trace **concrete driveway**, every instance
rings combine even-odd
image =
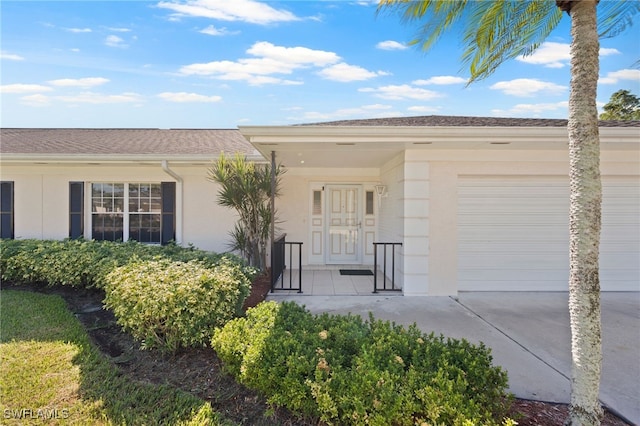
[[[364,296],[307,296],[303,295],[269,296],[269,300],[291,300],[306,306],[312,313],[326,312],[338,314],[354,313],[366,316],[373,311],[375,318],[391,320],[399,324],[409,325],[415,322],[422,331],[441,333],[448,337],[463,338],[476,343],[481,341],[491,348],[495,363],[508,371],[510,389],[517,397],[545,401],[569,403],[570,399],[570,378],[571,370],[570,331],[567,293],[510,292],[488,292],[484,293],[462,293],[457,297],[406,297],[394,295]],[[600,391],[600,399],[605,406],[634,424],[640,424],[640,292],[626,293],[601,293],[603,335],[603,367]]]

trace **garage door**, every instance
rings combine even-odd
[[[458,278],[460,291],[568,291],[568,220],[569,204],[568,177],[512,176],[468,176],[459,178],[458,197]],[[636,177],[603,178],[603,223],[600,260],[602,289],[612,291],[639,291],[640,272],[640,186]]]

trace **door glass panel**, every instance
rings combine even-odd
[[[322,199],[321,194],[322,194],[320,190],[314,190],[313,193],[313,203],[312,214],[315,215],[321,215],[322,213],[322,202],[321,204]]]
[[[373,191],[366,191],[366,205],[365,214],[368,215],[373,215],[374,213],[374,195]]]

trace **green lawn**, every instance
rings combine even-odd
[[[20,291],[2,290],[0,294],[0,424],[13,425],[21,424],[108,425],[114,424],[153,425],[213,425],[232,424],[221,420],[208,403],[188,393],[166,386],[159,386],[134,382],[123,375],[92,345],[80,323],[66,307],[64,300],[58,296]]]

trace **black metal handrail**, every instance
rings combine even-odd
[[[286,235],[283,235],[273,242],[271,256],[271,290],[272,294],[276,290],[296,290],[302,294],[302,242],[288,242],[284,239]],[[284,277],[284,272],[287,268],[286,261],[286,251],[287,245],[289,248],[289,259],[290,271],[292,270],[291,266],[293,266],[293,246],[298,246],[298,267],[299,273],[298,282],[298,286],[294,288],[293,281],[293,274],[289,273],[289,286],[285,288]],[[280,286],[275,286],[279,280],[280,282]]]
[[[401,291],[401,288],[395,288],[395,246],[402,246],[402,243],[398,242],[374,242],[374,288],[373,293],[377,293],[379,291]],[[383,284],[382,289],[378,287],[377,279],[378,251],[378,246],[383,245]],[[388,245],[392,247],[391,254],[391,287],[387,289],[387,249]]]
[[[273,291],[275,284],[282,274],[286,265],[285,264],[285,240],[286,234],[280,237],[272,243],[271,254],[271,291]]]

